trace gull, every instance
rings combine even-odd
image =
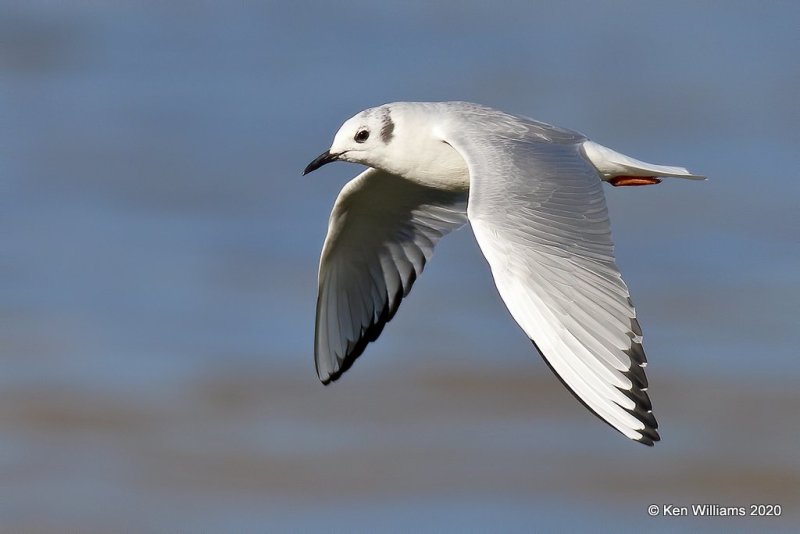
[[[335,135],[331,147],[305,167],[304,175],[334,161],[352,162],[369,167],[343,187],[333,207],[319,265],[314,353],[317,374],[324,385],[340,378],[393,317],[443,236],[469,223],[492,272],[496,287],[508,310],[556,376],[585,407],[628,438],[650,446],[661,439],[649,396],[641,331],[628,289],[615,263],[603,182],[616,186],[635,186],[661,183],[659,177],[705,179],[680,167],[654,165],[633,159],[587,139],[581,133],[467,102],[398,102],[367,109],[347,120]]]

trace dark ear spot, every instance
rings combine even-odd
[[[393,137],[393,133],[395,125],[391,117],[390,108],[386,107],[382,113],[381,122],[380,137],[382,141],[386,144],[390,142]]]

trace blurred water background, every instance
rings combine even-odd
[[[318,2],[186,2],[4,1],[0,7],[0,528],[4,531],[73,531],[460,530],[525,531],[565,527],[597,530],[800,529],[800,360],[796,343],[800,312],[800,178],[797,168],[800,115],[800,4],[788,2]],[[339,383],[325,388],[315,378],[312,350],[317,261],[334,196],[358,168],[342,163],[300,178],[304,164],[326,148],[341,122],[363,108],[398,100],[470,100],[575,129],[608,146],[647,161],[685,166],[712,178],[705,183],[669,181],[658,187],[607,189],[619,264],[633,294],[645,333],[651,393],[664,440],[652,449],[628,441],[587,413],[553,377],[500,303],[487,267],[468,228],[448,237],[389,327]],[[781,518],[649,518],[647,505],[781,503]]]

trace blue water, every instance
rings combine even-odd
[[[796,336],[800,311],[800,178],[797,169],[799,9],[794,3],[521,3],[445,2],[423,3],[64,3],[11,1],[0,6],[0,369],[1,525],[42,530],[172,529],[253,530],[277,528],[529,530],[536,527],[676,528],[692,524],[711,529],[798,526],[797,385],[800,376]],[[342,381],[327,389],[317,384],[311,357],[317,263],[331,205],[342,185],[360,169],[342,163],[301,178],[303,166],[326,147],[341,122],[363,108],[395,100],[470,100],[580,130],[599,142],[646,161],[680,165],[711,177],[708,182],[669,181],[658,187],[607,189],[618,260],[644,325],[652,395],[666,440],[653,450],[640,450],[587,415],[553,380],[499,301],[486,265],[468,228],[447,238],[398,315]],[[786,517],[764,522],[646,518],[646,505],[659,499],[738,505],[764,498],[783,503]],[[619,473],[636,467],[633,485]]]

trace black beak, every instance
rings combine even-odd
[[[308,165],[303,172],[303,176],[323,166],[324,165],[334,161],[337,161],[340,155],[338,154],[332,154],[327,150],[324,152],[310,163]]]

